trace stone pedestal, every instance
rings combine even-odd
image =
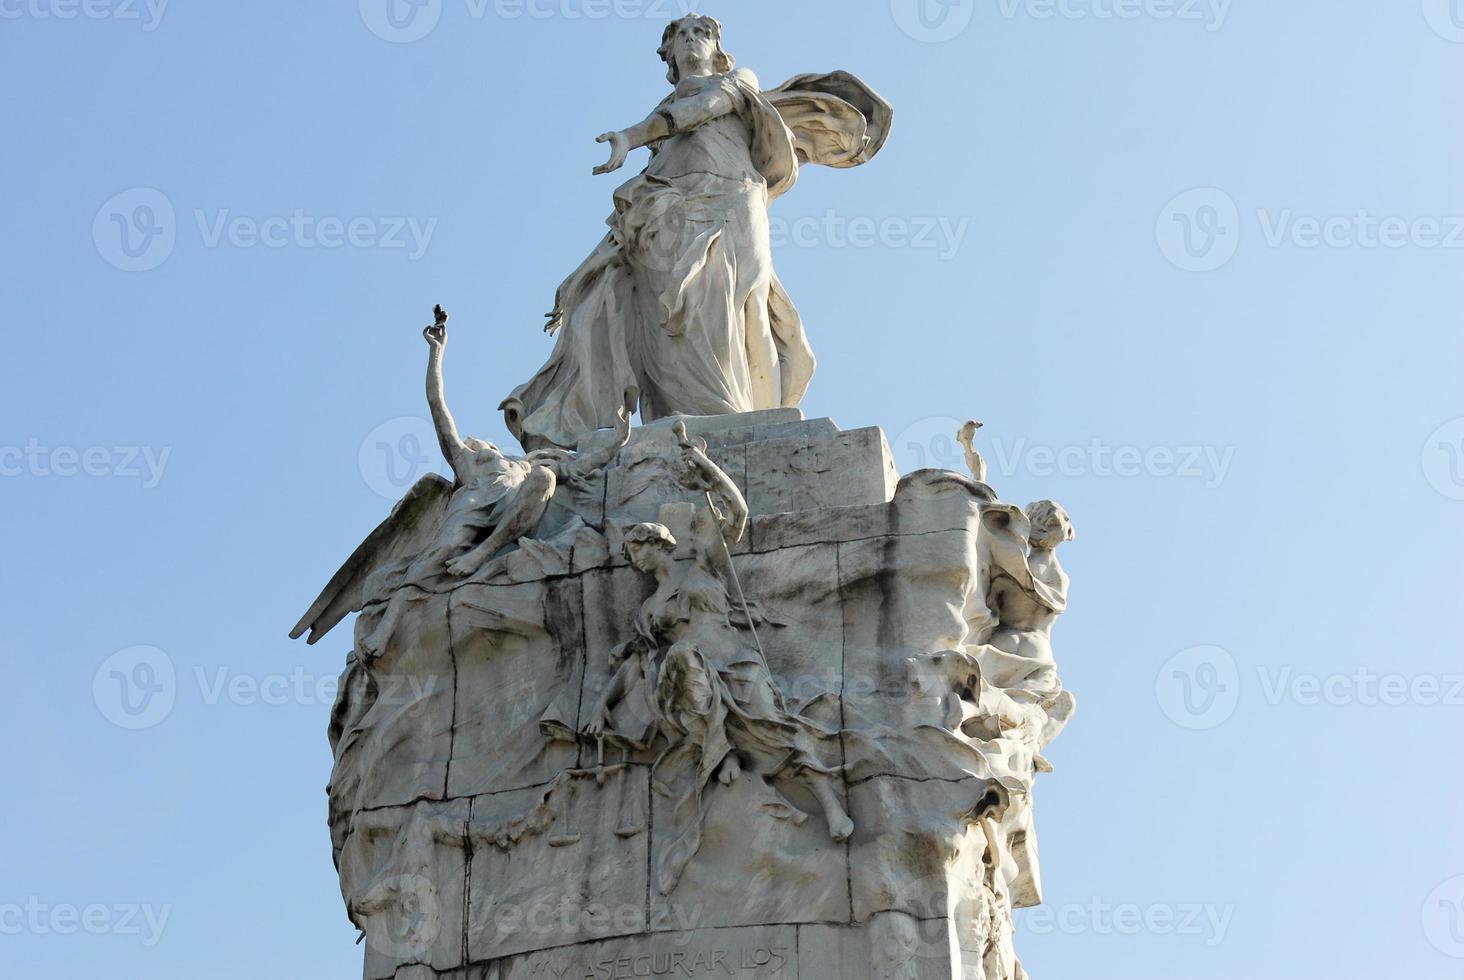
[[[657,521],[676,535],[680,562],[704,496],[677,483],[680,452],[669,422],[639,428],[614,464],[587,485],[560,488],[537,536],[472,577],[438,591],[419,589],[378,657],[353,654],[332,719],[331,831],[349,914],[366,936],[366,980],[617,980],[644,977],[720,977],[813,980],[1007,978],[1024,976],[1011,951],[1011,910],[1040,901],[1030,791],[1045,698],[1011,699],[980,676],[983,646],[1002,626],[990,600],[995,577],[1010,559],[1013,512],[987,486],[950,471],[924,471],[899,479],[881,430],[848,431],[790,410],[684,421],[745,495],[751,523],[731,556],[733,618],[764,658],[789,713],[806,721],[855,831],[840,841],[805,785],[783,773],[745,772],[730,784],[709,780],[699,845],[667,893],[658,870],[674,840],[676,797],[664,786],[663,739],[639,751],[578,736],[611,676],[610,652],[635,636],[636,616],[657,582],[628,564],[621,548],[629,527]],[[373,629],[385,610],[380,600],[360,614],[357,636]]]

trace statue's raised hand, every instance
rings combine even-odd
[[[611,154],[607,163],[597,167],[593,171],[594,175],[601,175],[613,172],[620,169],[625,163],[631,148],[629,137],[623,132],[619,131],[603,133],[595,139],[597,143],[609,143],[611,147]]]
[[[447,339],[447,324],[449,316],[441,305],[437,305],[434,310],[435,322],[424,329],[423,334],[430,347],[439,350],[445,347]]]

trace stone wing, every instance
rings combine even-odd
[[[361,610],[368,598],[365,593],[367,581],[374,572],[394,562],[413,557],[431,545],[441,525],[454,484],[434,472],[420,479],[393,509],[389,517],[372,532],[336,573],[290,634],[295,640],[309,631],[308,643],[313,645],[349,614]]]

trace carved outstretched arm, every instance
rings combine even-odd
[[[746,531],[749,515],[748,505],[740,490],[732,479],[706,455],[703,449],[691,442],[684,425],[678,421],[673,429],[681,446],[686,470],[683,483],[690,489],[704,491],[720,500],[721,506],[712,508],[721,535],[729,548],[740,542]]]
[[[620,452],[629,442],[631,431],[631,421],[629,412],[623,407],[618,411],[617,426],[618,439],[616,443],[598,451],[580,455],[575,459],[573,468],[577,475],[584,477],[603,469],[615,461]]]
[[[611,143],[611,157],[608,163],[594,169],[596,175],[612,172],[622,167],[629,152],[679,133],[689,132],[710,121],[737,111],[742,107],[744,97],[739,83],[757,87],[757,78],[750,71],[739,69],[694,95],[670,100],[640,122],[626,129],[602,134],[596,142]]]
[[[426,395],[442,453],[460,478],[459,457],[468,450],[458,431],[453,417],[446,404],[443,371],[443,360],[447,337],[447,313],[439,305],[436,309],[436,322],[423,331],[429,346],[429,358],[426,379]]]

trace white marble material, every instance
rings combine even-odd
[[[459,913],[443,917],[430,948],[432,976],[536,976],[548,961],[594,972],[600,964],[680,953],[737,962],[738,977],[1021,977],[1012,944],[1011,911],[1041,901],[1032,791],[1046,745],[1072,712],[1053,667],[1050,638],[1069,585],[1053,550],[1072,533],[1065,513],[1047,502],[1024,509],[1001,503],[990,487],[949,471],[920,471],[892,484],[884,437],[851,439],[830,422],[777,412],[684,420],[687,449],[669,420],[636,430],[603,481],[626,489],[585,510],[562,490],[552,503],[574,515],[563,562],[532,560],[501,582],[494,579],[538,544],[530,537],[493,569],[411,601],[379,656],[353,655],[333,724],[332,832],[347,898],[399,879]],[[401,909],[379,899],[350,906],[369,943],[368,976],[386,976],[399,942]],[[357,623],[357,639],[374,634],[391,596],[377,597]],[[740,485],[778,487],[760,513]],[[807,468],[784,449],[791,444],[834,465]],[[863,487],[841,507],[820,505],[842,486]],[[779,944],[792,935],[787,959],[751,962]],[[668,663],[676,663],[677,686],[661,690]],[[777,767],[802,750],[813,765]],[[620,672],[650,687],[613,683]]]
[[[514,391],[502,405],[509,428],[526,448],[577,447],[588,433],[613,426],[617,412],[637,408],[647,421],[678,414],[705,416],[798,406],[813,376],[815,361],[802,319],[774,270],[768,216],[768,204],[792,188],[802,165],[813,163],[839,168],[859,167],[882,148],[892,121],[892,108],[862,81],[846,72],[799,76],[765,92],[757,76],[726,53],[718,21],[693,14],[668,26],[660,50],[673,91],[642,121],[598,137],[610,147],[610,158],[595,174],[620,171],[633,150],[648,146],[652,155],[646,169],[614,190],[610,233],[558,289],[546,331],[559,335],[547,364],[534,378]]]
[[[1020,507],[999,500],[969,422],[958,434],[971,472],[896,473],[883,431],[804,419],[796,407],[813,369],[802,325],[772,271],[765,209],[807,162],[856,167],[877,153],[889,128],[889,107],[851,75],[802,76],[767,93],[723,51],[717,22],[693,15],[670,25],[661,48],[676,91],[640,124],[604,135],[615,171],[637,146],[654,151],[647,170],[619,188],[610,237],[561,288],[551,326],[560,336],[549,366],[504,404],[526,458],[460,434],[444,393],[445,311],[426,329],[428,405],[454,478],[422,480],[338,571],[292,632],[315,643],[352,612],[360,612],[330,726],[329,828],[347,913],[364,934],[366,980],[521,980],[720,976],[774,980],[1023,980],[1013,941],[1013,911],[1042,901],[1033,791],[1048,746],[1072,718],[1076,702],[1060,681],[1051,638],[1071,585],[1056,550],[1074,536],[1069,515],[1051,500]]]

